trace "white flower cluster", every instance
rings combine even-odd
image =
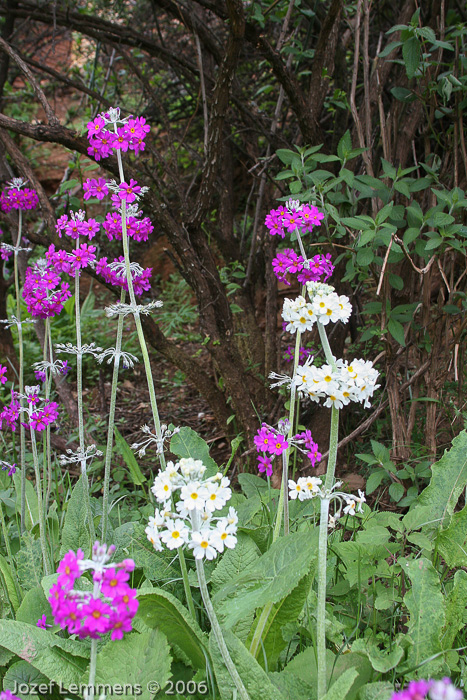
[[[288,479],[289,497],[292,500],[297,500],[304,501],[318,496],[322,498],[337,499],[341,505],[337,513],[335,514],[334,519],[340,518],[340,510],[343,500],[346,504],[343,510],[344,514],[352,516],[357,512],[363,513],[363,505],[366,501],[364,492],[359,489],[358,496],[337,491],[335,489],[341,485],[341,482],[337,482],[331,490],[331,492],[327,492],[321,488],[322,480],[318,477],[301,477],[296,481]]]
[[[149,518],[149,524],[145,531],[149,540],[157,551],[162,551],[164,545],[171,550],[186,545],[192,550],[195,558],[212,560],[227,547],[231,549],[235,547],[237,540],[236,536],[238,518],[234,508],[230,507],[228,517],[215,517],[214,513],[223,508],[231,497],[230,480],[219,473],[212,477],[204,478],[206,468],[201,461],[190,458],[182,458],[176,463],[168,462],[165,470],[159,472],[151,489],[161,507],[155,510],[155,516]]]
[[[302,332],[312,329],[313,325],[318,321],[324,326],[330,322],[334,323],[338,321],[347,322],[351,314],[352,308],[348,297],[335,293],[334,288],[328,285],[319,283],[306,283],[310,299],[309,303],[302,295],[293,300],[286,298],[283,305],[282,318],[287,323],[286,330],[293,334],[298,330]]]
[[[379,386],[376,382],[379,375],[378,371],[374,368],[372,362],[356,359],[351,362],[340,359],[335,362],[335,368],[328,364],[318,367],[312,364],[308,363],[298,367],[293,382],[299,393],[318,403],[323,398],[325,399],[324,406],[339,409],[351,402],[363,403],[365,408],[370,408],[369,400]]]

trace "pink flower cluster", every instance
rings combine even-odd
[[[10,257],[12,255],[12,251],[7,248],[2,246],[2,244],[0,244],[0,259],[7,261]]]
[[[14,209],[28,210],[36,208],[39,204],[39,200],[36,191],[28,188],[21,189],[14,187],[6,189],[0,194],[0,207],[4,212],[8,212]]]
[[[102,257],[96,264],[96,272],[101,275],[108,284],[120,287],[128,291],[128,285],[126,277],[123,270],[119,271],[113,270],[108,262],[106,257]],[[139,274],[132,271],[132,279],[134,291],[137,296],[141,296],[144,291],[148,291],[151,287],[150,280],[152,273],[152,268],[146,268]],[[124,256],[120,256],[113,261],[115,263],[124,263]]]
[[[295,229],[300,228],[306,231],[311,231],[314,226],[320,225],[324,215],[314,206],[302,205],[288,208],[281,206],[277,210],[272,209],[265,219],[265,223],[271,235],[277,235],[284,239],[286,231],[292,233]]]
[[[49,318],[58,315],[62,310],[65,302],[71,295],[69,284],[61,281],[59,276],[50,264],[46,267],[41,267],[37,265],[32,268],[27,268],[25,282],[23,290],[23,297],[26,303],[28,312],[35,318]]]
[[[2,460],[0,460],[2,471],[8,471],[8,476],[13,476],[13,475],[16,471],[16,463],[11,464]]]
[[[321,454],[318,450],[318,446],[313,440],[310,430],[307,430],[292,437],[290,443],[282,433],[270,428],[268,425],[263,423],[254,439],[258,455],[258,469],[260,473],[266,472],[266,476],[271,476],[273,472],[273,460],[276,455],[279,456],[291,445],[298,446],[303,444],[305,449],[301,449],[311,461],[313,467],[321,460]]]
[[[7,375],[6,377],[7,368],[6,366],[2,366],[0,363],[0,384],[4,385],[7,381]]]
[[[288,274],[296,275],[297,280],[300,284],[304,284],[308,281],[318,281],[322,278],[324,282],[331,276],[334,270],[334,266],[331,262],[331,254],[322,255],[318,254],[308,261],[304,261],[303,257],[290,248],[287,248],[277,254],[272,263],[275,276],[281,281],[288,285],[291,285],[287,278]]]
[[[110,632],[112,640],[122,639],[125,632],[132,631],[132,620],[138,609],[137,591],[128,585],[129,575],[135,568],[134,560],[128,559],[114,565],[108,565],[107,562],[115,550],[114,546],[100,545],[97,541],[94,546],[91,560],[85,560],[82,550],[78,549],[76,554],[70,550],[61,561],[57,570],[59,576],[57,582],[50,590],[49,601],[51,606],[55,624],[82,638],[88,637],[96,639]],[[74,589],[75,582],[87,570],[93,570],[94,589],[92,593]]]
[[[64,250],[60,250],[56,251],[54,244],[50,245],[45,255],[46,258],[57,272],[64,272],[74,277],[75,272],[87,268],[96,258],[95,252],[97,247],[83,243],[71,253]]]
[[[138,219],[133,216],[129,216],[126,221],[127,231],[127,235],[137,241],[146,241],[154,229],[154,227],[148,217]],[[109,241],[122,239],[122,228],[121,215],[117,212],[107,214],[105,222],[102,225]]]
[[[21,424],[26,428],[40,432],[44,430],[48,425],[53,423],[58,418],[58,403],[51,401],[46,401],[39,396],[39,387],[26,387],[26,392],[27,406],[22,410],[27,416],[27,420]],[[17,423],[21,414],[20,395],[18,392],[12,392],[12,398],[9,405],[5,406],[0,413],[0,429],[3,429],[4,421],[12,431],[16,431]]]
[[[56,226],[56,230],[60,238],[63,234],[69,236],[74,239],[78,239],[80,235],[91,239],[99,232],[100,224],[95,219],[91,218],[87,220],[82,220],[78,217],[69,219],[67,215],[63,215],[58,220]]]
[[[272,459],[266,455],[280,455],[290,446],[284,435],[272,430],[265,424],[263,424],[254,439],[258,454],[258,466],[259,472],[266,472],[267,476],[271,476],[273,471]]]
[[[87,124],[88,138],[90,145],[87,153],[97,161],[110,155],[113,150],[120,150],[124,153],[131,149],[137,154],[145,149],[145,144],[144,140],[150,128],[144,117],[129,118],[122,126],[117,127],[116,132],[107,130],[106,126],[109,122],[111,116],[107,113],[103,113]]]
[[[462,700],[464,696],[461,690],[455,687],[449,678],[447,676],[441,680],[417,680],[411,681],[406,689],[395,693],[391,696],[391,700]]]

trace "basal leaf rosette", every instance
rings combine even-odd
[[[166,468],[160,471],[151,489],[161,507],[156,509],[154,517],[149,517],[149,523],[145,531],[154,548],[161,552],[164,545],[169,549],[177,549],[181,547],[192,549],[195,559],[204,559],[213,560],[226,548],[233,549],[237,541],[236,535],[238,518],[234,508],[230,506],[228,516],[216,517],[216,512],[224,508],[231,496],[230,480],[220,473],[210,477],[205,477],[206,468],[202,461],[189,458],[182,458],[176,463],[169,461]]]

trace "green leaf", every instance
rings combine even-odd
[[[17,575],[23,590],[26,591],[39,585],[42,577],[43,564],[43,560],[41,548],[39,540],[35,540],[31,533],[25,532],[22,537],[22,544],[20,549],[16,555],[16,559]]]
[[[60,553],[62,557],[70,550],[76,551],[79,547],[83,550],[86,556],[90,553],[91,547],[91,543],[86,512],[84,505],[84,486],[83,477],[80,477],[73,490],[70,499],[67,501],[65,518],[62,533],[62,543]]]
[[[389,487],[389,494],[394,502],[398,502],[404,496],[405,492],[404,486],[398,482],[393,482]]]
[[[250,611],[263,606],[266,602],[274,604],[279,602],[292,591],[309,571],[312,563],[316,556],[315,550],[312,545],[314,535],[307,532],[292,533],[277,540],[266,553],[254,562],[238,576],[219,590],[213,598],[223,625],[228,628],[232,626]]]
[[[375,256],[373,250],[370,248],[360,248],[357,252],[356,259],[358,264],[362,267],[366,267],[370,265],[373,261]]]
[[[419,228],[411,227],[413,228],[408,228],[405,232],[403,237],[403,241],[406,246],[408,246],[415,240],[420,236],[420,230]]]
[[[432,465],[432,476],[429,484],[419,496],[403,519],[406,528],[414,530],[424,526],[426,531],[434,531],[448,528],[457,502],[467,483],[467,431],[463,430],[453,441],[450,450],[445,452],[442,458],[436,463]]]
[[[369,660],[373,669],[379,673],[387,673],[391,670],[396,667],[404,655],[404,650],[402,646],[394,644],[392,651],[384,650],[380,650],[378,644],[375,639],[371,637],[357,639],[352,645],[352,652],[359,652],[365,654]]]
[[[389,682],[377,682],[375,683],[370,683],[364,686],[360,691],[358,696],[358,700],[390,700],[390,699],[394,693],[394,688]]]
[[[171,658],[166,637],[159,629],[152,629],[140,633],[133,633],[126,635],[123,640],[109,642],[104,648],[99,651],[97,659],[96,682],[113,686],[122,685],[122,681],[134,687],[141,686],[141,693],[137,696],[143,700],[152,700],[155,693],[148,690],[148,683],[156,681],[162,690],[171,676]],[[121,693],[110,694],[106,696],[108,700],[122,697]],[[84,674],[82,683],[87,683],[89,674]]]
[[[408,626],[408,632],[413,641],[413,646],[409,650],[407,661],[409,668],[413,669],[423,663],[423,677],[434,677],[442,670],[444,663],[441,656],[424,664],[430,657],[442,650],[441,643],[441,634],[445,623],[444,600],[438,575],[430,561],[424,558],[420,558],[416,560],[401,562],[403,569],[410,579],[412,586],[403,599],[410,615]]]
[[[32,530],[34,526],[39,522],[38,507],[37,496],[32,483],[26,479],[26,509],[25,526],[27,530]],[[21,478],[18,470],[13,477],[17,499],[17,511],[20,512],[21,494]]]
[[[49,624],[51,621],[51,609],[47,599],[46,598],[42,586],[41,585],[29,590],[26,594],[16,614],[16,620],[19,621],[25,622],[31,625],[36,625],[37,621],[45,614],[50,617]]]
[[[403,42],[402,53],[408,79],[412,78],[419,67],[421,55],[421,48],[419,40],[414,35],[407,40]]]
[[[450,524],[448,528],[439,532],[436,541],[439,552],[449,567],[454,567],[467,566],[467,505],[459,512],[454,513]]]
[[[417,99],[417,96],[410,90],[406,88],[400,87],[393,87],[390,91],[394,98],[399,101],[405,103],[409,103]]]
[[[443,648],[448,650],[452,649],[457,633],[466,626],[463,617],[467,604],[467,573],[463,570],[457,570],[454,576],[454,584],[446,599],[445,616],[445,624],[442,632],[441,639]]]
[[[19,609],[20,602],[17,591],[15,585],[13,576],[9,565],[6,559],[0,554],[0,576],[4,581],[9,600],[13,608],[13,612],[15,612]]]
[[[44,684],[49,688],[49,679],[25,660],[20,660],[9,667],[3,679],[3,688],[14,691],[14,697],[18,697],[22,700],[37,700],[38,696],[37,688],[37,684]],[[30,687],[31,689],[36,688],[35,692],[19,692],[18,689],[21,685],[25,688]]]
[[[404,288],[404,282],[402,278],[398,275],[397,274],[389,273],[388,278],[389,283],[391,287],[400,291]]]
[[[170,644],[174,644],[181,649],[191,662],[194,668],[204,669],[206,665],[207,639],[186,608],[182,605],[178,599],[162,589],[154,589],[149,593],[143,593],[138,596],[139,604],[137,616],[151,629],[160,629],[166,636]]]
[[[372,471],[366,483],[365,493],[369,494],[373,493],[375,490],[381,483],[386,476],[386,473],[384,469],[379,469],[375,471]]]
[[[352,149],[352,144],[350,130],[347,130],[340,140],[337,147],[337,154],[341,160],[346,160],[349,154]]]
[[[87,667],[89,656],[89,647],[82,643],[74,640],[61,638],[49,632],[22,622],[7,620],[0,620],[0,637],[2,645],[20,657],[28,660],[31,665],[51,680],[67,689],[72,684],[79,684]]]
[[[201,460],[207,468],[205,475],[207,477],[215,475],[219,470],[217,465],[209,454],[209,446],[195,431],[188,427],[182,427],[179,432],[172,437],[170,443],[170,451],[174,454],[181,458],[192,458],[196,460]]]
[[[239,531],[237,538],[237,543],[234,549],[227,549],[225,553],[216,566],[211,577],[212,591],[214,593],[222,587],[240,574],[258,559],[260,555],[258,547],[249,536]]]
[[[283,637],[282,630],[285,625],[290,622],[296,622],[299,617],[307,598],[312,581],[312,575],[308,575],[303,578],[295,589],[287,596],[273,606],[267,620],[261,635],[261,643],[258,647],[256,657],[261,666],[264,666],[266,656],[267,664],[267,669],[272,671],[276,669],[279,656],[282,650],[286,647],[288,643]],[[256,623],[252,628],[248,639],[248,643],[252,640],[260,618],[257,618]]]
[[[276,154],[283,163],[289,165],[298,162],[300,165],[301,161],[300,157],[297,152],[286,149],[277,149]]]
[[[358,676],[358,671],[354,668],[348,668],[334,683],[323,698],[323,700],[343,700],[343,698],[350,699],[349,692]]]
[[[260,666],[241,641],[230,630],[223,630],[224,639],[233,662],[241,678],[251,700],[287,700],[268,677],[266,673]],[[209,643],[216,679],[222,700],[231,700],[235,697],[233,681],[225,665],[212,631],[211,633]]]
[[[116,426],[114,426],[114,431],[116,443],[116,450],[120,453],[129,469],[131,478],[133,483],[140,486],[144,484],[147,480],[141,471],[141,470],[133,452],[128,444],[118,430]]]
[[[388,330],[391,335],[401,346],[405,347],[404,329],[401,323],[394,319],[390,318],[388,322],[388,327],[387,325]]]

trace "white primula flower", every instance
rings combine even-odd
[[[232,505],[229,509],[228,516],[227,515],[228,524],[231,526],[236,526],[238,523],[238,517],[236,512]]]
[[[200,511],[205,510],[206,506],[206,498],[208,494],[206,487],[202,485],[197,481],[193,481],[181,487],[181,498],[183,502],[183,506],[189,511],[197,510]]]
[[[350,515],[351,516],[355,515],[356,509],[356,501],[353,497],[345,496],[345,499],[346,505],[343,510],[344,514]]]
[[[149,540],[157,551],[162,551],[163,549],[162,545],[160,541],[160,536],[156,527],[149,525],[145,528],[145,532]]]
[[[307,492],[312,496],[318,495],[320,492],[320,487],[323,481],[318,477],[307,476],[309,477],[305,477],[306,487]]]
[[[303,479],[301,476],[296,483],[293,479],[288,479],[289,497],[291,500],[295,500],[298,498],[301,502],[308,496],[303,486]]]
[[[177,548],[187,543],[189,536],[189,531],[182,519],[175,519],[177,520],[167,522],[165,531],[161,533],[161,538],[164,543],[170,549]]]
[[[225,547],[232,549],[236,546],[237,540],[231,529],[232,526],[228,524],[228,518],[221,518],[217,523],[215,528],[211,534],[211,539],[212,545],[216,548],[219,553],[223,552]]]
[[[356,502],[358,503],[357,511],[361,513],[363,513],[363,505],[366,501],[365,494],[362,490],[358,489],[359,496],[358,497],[354,497]]]
[[[212,513],[216,510],[220,510],[231,497],[231,489],[223,487],[219,484],[210,482],[206,486],[206,510]]]
[[[215,559],[217,555],[217,551],[212,542],[212,531],[206,528],[199,531],[192,532],[192,539],[188,546],[193,549],[194,558],[201,559],[205,558],[209,560]]]
[[[159,502],[163,502],[167,500],[171,497],[173,491],[173,487],[170,479],[168,475],[163,472],[161,472],[155,479],[153,486],[152,485],[151,490]]]

